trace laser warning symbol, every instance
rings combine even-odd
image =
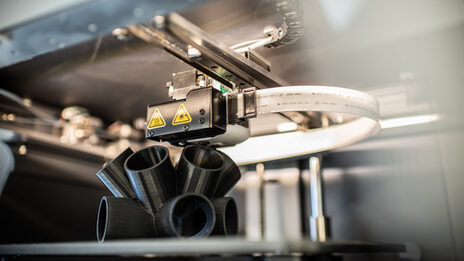
[[[186,108],[184,104],[180,104],[176,114],[172,122],[172,125],[178,125],[188,123],[192,121],[192,119]]]
[[[148,126],[148,129],[151,129],[163,127],[166,125],[165,121],[160,112],[158,108],[156,108],[152,116]]]

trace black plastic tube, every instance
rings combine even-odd
[[[97,234],[97,240],[100,242],[116,239],[145,238],[155,237],[155,232],[153,224],[153,217],[138,203],[136,199],[125,198],[107,197],[106,196],[101,198],[99,209],[98,209],[96,230]]]
[[[237,206],[235,200],[231,197],[223,197],[221,198],[215,198],[211,200],[215,210],[216,216],[216,223],[214,229],[212,233],[214,235],[223,235],[227,236],[236,235],[238,230],[238,215]]]
[[[155,215],[155,228],[157,236],[162,237],[198,238],[209,236],[213,231],[215,224],[215,212],[212,204],[210,200],[201,194],[188,193],[180,195],[168,201]]]
[[[125,150],[114,159],[105,165],[101,170],[97,172],[97,176],[110,191],[115,197],[119,197],[134,198],[136,197],[129,180],[124,169],[124,162],[129,156],[133,154],[133,150],[129,147]]]
[[[184,148],[181,155],[176,169],[178,190],[179,194],[190,193],[199,193],[211,198],[215,193],[221,176],[223,164],[223,158],[219,152],[213,149],[204,146],[196,145],[191,145]]]
[[[151,146],[138,151],[130,156],[125,162],[124,167],[129,177],[129,179],[138,199],[145,207],[149,211],[153,214],[162,207],[165,202],[176,195],[176,175],[169,156],[169,152],[167,148],[160,146]]]
[[[220,151],[217,151],[222,155],[224,162],[222,172],[216,191],[214,195],[216,198],[225,196],[234,186],[240,179],[241,177],[241,173],[239,168],[235,163],[229,156],[224,153]]]

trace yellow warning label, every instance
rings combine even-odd
[[[172,125],[178,125],[188,123],[192,121],[192,119],[186,108],[184,104],[180,104],[180,105],[174,118],[172,122]]]
[[[151,129],[163,127],[166,125],[165,121],[160,112],[158,108],[156,108],[154,112],[148,125],[148,129]]]

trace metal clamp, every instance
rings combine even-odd
[[[237,117],[239,118],[243,118],[247,119],[249,118],[256,117],[257,113],[256,94],[256,87],[252,87],[250,88],[243,89],[243,91],[237,94]]]

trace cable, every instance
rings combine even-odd
[[[339,148],[357,142],[375,134],[380,130],[379,119],[379,105],[375,98],[365,93],[359,91],[336,87],[320,86],[288,86],[257,90],[256,94],[257,112],[258,116],[264,114],[291,111],[308,111],[331,112],[348,114],[356,119],[323,128],[274,134],[249,138],[245,141],[232,147],[225,147],[220,149],[234,160],[238,165],[242,165],[304,155]]]
[[[49,114],[44,112],[39,109],[25,103],[22,98],[13,93],[3,89],[0,89],[0,96],[3,96],[16,103],[32,114],[36,116],[37,118],[47,122],[54,124],[57,120],[55,117]]]
[[[256,93],[257,103],[257,115],[261,114],[294,111],[309,111],[332,112],[351,114],[356,116],[367,117],[376,121],[379,119],[378,104],[377,100],[368,94],[358,91],[339,87],[319,86],[287,86],[285,87],[278,87],[258,90]]]

